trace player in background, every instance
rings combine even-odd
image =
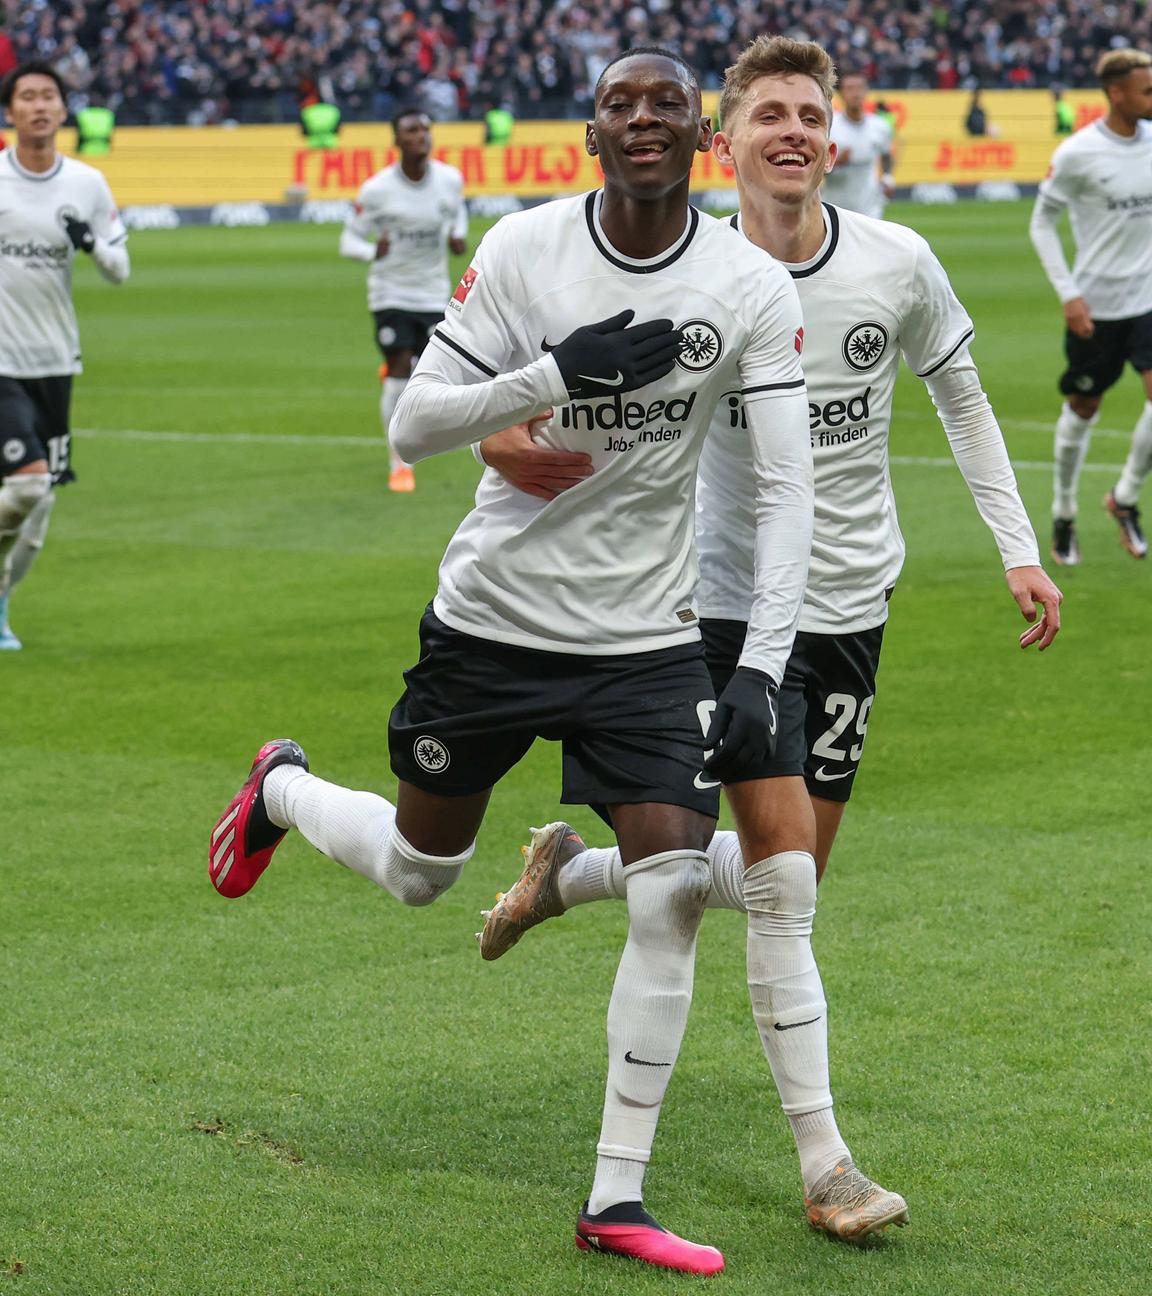
[[[267,744],[211,835],[209,868],[216,889],[232,897],[250,889],[290,825],[330,857],[366,875],[406,904],[427,905],[453,884],[470,858],[493,787],[540,736],[564,744],[564,802],[594,805],[612,823],[624,865],[630,930],[608,1008],[608,1083],[594,1181],[577,1223],[577,1243],[679,1270],[708,1274],[724,1267],[721,1253],[662,1230],[642,1207],[642,1184],[664,1095],[679,1049],[691,997],[696,933],[710,884],[706,853],[719,809],[719,780],[762,758],[774,731],[774,696],[792,645],[811,544],[812,490],[799,302],[791,279],[768,255],[687,204],[692,161],[712,143],[695,76],[679,56],[648,48],[621,55],[601,73],[585,144],[605,172],[604,189],[505,217],[486,235],[397,408],[391,433],[410,461],[462,447],[514,423],[545,414],[542,438],[558,449],[585,451],[599,471],[547,507],[488,472],[442,560],[438,592],[421,625],[421,653],[390,719],[390,758],[399,781],[398,804],[329,784],[309,774],[303,752],[287,739]],[[696,614],[693,497],[699,453],[717,402],[733,389],[744,392],[744,471],[757,505],[755,588],[741,661],[717,704],[704,661]]]
[[[1078,481],[1103,397],[1122,375],[1126,360],[1140,373],[1146,397],[1122,474],[1102,502],[1117,523],[1122,545],[1134,558],[1145,558],[1148,547],[1137,506],[1141,489],[1152,467],[1152,124],[1152,55],[1136,49],[1115,49],[1100,57],[1096,71],[1109,106],[1107,116],[1081,129],[1057,147],[1033,208],[1030,236],[1046,273],[1063,305],[1067,367],[1058,384],[1065,399],[1055,430],[1052,557],[1062,565],[1078,565],[1081,556],[1076,528]],[[1070,271],[1059,235],[1059,221],[1067,210],[1077,251]]]
[[[893,192],[894,143],[892,129],[886,117],[864,111],[870,87],[863,73],[851,70],[841,70],[838,89],[844,109],[834,112],[830,139],[837,149],[837,164],[827,179],[827,198],[836,206],[877,218],[883,218],[885,206]]]
[[[929,388],[958,464],[998,546],[1010,591],[1029,622],[1039,601],[1046,613],[1019,641],[1046,648],[1058,630],[1060,594],[1038,564],[1037,542],[1019,496],[1006,449],[968,350],[973,326],[926,241],[907,228],[822,204],[819,188],[836,155],[827,133],[833,70],[828,53],[814,43],[760,37],[727,73],[715,152],[735,170],[740,198],[739,230],[785,265],[799,292],[805,320],[805,364],[816,487],[813,550],[799,629],[780,695],[777,750],[749,779],[725,787],[741,832],[718,832],[707,850],[714,875],[709,904],[748,911],[748,972],[753,1011],[799,1150],[809,1218],[815,1226],[851,1242],[908,1217],[903,1198],[871,1183],[855,1168],[833,1118],[828,1073],[825,1005],[808,943],[818,877],[825,868],[861,759],[889,605],[905,555],[890,482],[889,429],[901,354]],[[697,541],[701,564],[699,603],[706,654],[716,690],[724,690],[744,641],[753,575],[754,502],[749,490],[740,400],[735,392],[720,402],[701,458],[697,494]],[[611,850],[587,850],[570,825],[554,824],[535,832],[523,875],[486,916],[481,953],[498,958],[529,928],[578,904],[622,895],[619,856]],[[592,466],[574,456],[562,463],[532,447],[525,429],[512,429],[484,441],[482,456],[525,490],[555,496]],[[792,924],[781,943],[794,962],[784,983],[771,981],[770,915]],[[759,860],[786,864],[774,878]]]
[[[73,481],[69,411],[73,376],[82,369],[77,322],[71,294],[72,265],[78,251],[90,256],[104,278],[118,284],[130,274],[125,231],[104,176],[92,167],[57,153],[56,136],[66,117],[64,82],[50,64],[37,60],[17,66],[0,86],[0,101],[15,138],[0,154],[0,649],[17,650],[23,646],[8,624],[8,598],[44,545],[56,485]]]
[[[393,132],[400,159],[371,177],[362,187],[340,238],[341,256],[370,263],[367,297],[382,358],[381,419],[387,436],[395,407],[431,334],[442,319],[451,289],[447,252],[460,256],[465,250],[468,220],[460,171],[432,157],[431,120],[421,109],[402,108],[393,119]],[[403,462],[389,437],[390,489],[402,493],[416,489],[412,468]]]

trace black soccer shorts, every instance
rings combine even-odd
[[[373,311],[374,330],[377,344],[384,357],[395,351],[411,351],[418,356],[423,352],[435,327],[443,322],[443,312],[416,312],[399,309]]]
[[[71,467],[71,439],[69,416],[72,375],[34,378],[0,377],[0,478],[41,459],[47,460],[54,484],[62,484],[76,479]]]
[[[1096,321],[1094,334],[1085,340],[1066,330],[1065,347],[1068,366],[1059,381],[1059,389],[1063,395],[1101,396],[1116,383],[1122,374],[1126,360],[1140,373],[1152,370],[1152,312],[1141,316],[1125,319]]]
[[[810,794],[827,800],[846,802],[850,797],[862,752],[873,700],[884,629],[883,625],[859,633],[836,635],[798,631],[779,692],[779,718],[776,751],[761,767],[736,781],[802,774]],[[706,661],[718,697],[737,667],[747,630],[746,622],[704,618],[701,622]]]
[[[700,642],[635,654],[599,657],[539,651],[478,638],[447,627],[429,607],[420,624],[420,659],[404,675],[406,689],[389,718],[389,743],[392,769],[398,778],[428,792],[446,796],[467,796],[494,786],[528,751],[537,737],[561,742],[563,754],[563,804],[589,804],[600,811],[613,804],[660,803],[679,805],[717,818],[720,786],[703,775],[703,739],[714,701]]]

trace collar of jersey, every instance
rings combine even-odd
[[[585,214],[590,236],[598,251],[613,265],[630,273],[645,274],[661,270],[672,264],[682,256],[692,241],[699,223],[699,213],[694,207],[688,206],[688,218],[684,232],[673,246],[652,259],[636,259],[626,257],[611,245],[600,224],[599,213],[603,195],[601,190],[588,193],[585,203]]]
[[[1120,135],[1107,126],[1102,117],[1094,123],[1105,138],[1127,148],[1144,140],[1144,132],[1139,124],[1134,134],[1130,137]]]
[[[63,164],[63,155],[57,153],[54,165],[46,172],[40,173],[29,171],[18,162],[16,155],[16,147],[12,146],[4,151],[8,157],[11,165],[15,172],[21,177],[36,182],[43,182],[51,179],[58,174]]]
[[[836,208],[826,203],[822,204],[825,215],[826,233],[824,241],[814,258],[802,263],[781,263],[794,279],[808,277],[823,268],[835,252],[839,236],[839,219]],[[742,231],[738,212],[730,220],[731,227],[741,233]]]

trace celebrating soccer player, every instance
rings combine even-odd
[[[711,880],[706,851],[719,809],[719,780],[762,762],[775,730],[775,695],[794,639],[811,547],[812,487],[799,301],[791,278],[769,255],[687,204],[692,158],[712,144],[695,77],[678,55],[642,48],[614,59],[600,76],[585,145],[604,168],[604,190],[506,217],[487,234],[394,413],[392,436],[409,461],[467,445],[511,424],[547,414],[539,434],[550,447],[586,452],[597,471],[553,503],[533,499],[489,471],[442,561],[438,592],[421,625],[421,652],[389,721],[391,761],[399,780],[398,803],[331,785],[308,773],[304,753],[288,739],[267,744],[211,835],[209,874],[222,895],[241,895],[254,884],[288,827],[411,905],[428,904],[454,883],[471,853],[493,787],[540,736],[564,744],[564,802],[594,804],[613,825],[623,863],[630,929],[608,1012],[608,1085],[594,1183],[577,1225],[579,1243],[695,1273],[721,1270],[721,1253],[661,1229],[642,1207],[642,1183],[663,1098],[679,1050],[691,996],[696,934]],[[743,394],[746,478],[755,502],[755,579],[741,659],[715,708],[694,605],[693,497],[698,457],[716,405],[733,391]]]
[[[394,138],[400,154],[399,161],[377,173],[363,185],[340,239],[340,254],[369,263],[368,296],[378,345],[383,357],[381,415],[386,436],[398,401],[434,327],[441,321],[450,291],[447,252],[459,255],[466,249],[467,212],[463,197],[463,177],[457,169],[432,158],[431,119],[420,109],[405,108],[393,118]],[[390,489],[403,493],[416,489],[413,471],[398,454],[390,438]]]
[[[1139,493],[1152,468],[1152,125],[1152,55],[1136,49],[1115,49],[1102,56],[1096,70],[1109,105],[1107,116],[1085,127],[1058,146],[1047,177],[1041,184],[1031,220],[1030,235],[1047,275],[1063,304],[1067,366],[1058,386],[1066,399],[1056,425],[1052,557],[1062,565],[1076,565],[1081,560],[1076,526],[1078,481],[1103,396],[1118,381],[1128,360],[1141,376],[1147,398],[1134,430],[1130,451],[1119,480],[1104,498],[1104,505],[1117,523],[1122,546],[1135,558],[1145,558],[1148,547],[1138,508]],[[1067,208],[1077,249],[1074,266],[1069,270],[1057,227]]]
[[[53,486],[73,481],[69,417],[72,377],[82,370],[77,323],[71,296],[72,265],[77,251],[91,256],[101,274],[112,283],[122,283],[129,275],[126,234],[105,179],[96,169],[57,153],[55,138],[66,117],[63,80],[49,63],[31,60],[12,70],[0,88],[0,101],[15,134],[15,144],[0,153],[0,649],[17,650],[23,645],[9,627],[7,611],[10,591],[25,576],[44,543],[54,499]]]
[[[748,979],[755,1020],[798,1147],[809,1220],[818,1228],[851,1242],[908,1219],[904,1198],[873,1183],[856,1168],[833,1116],[827,1056],[827,1008],[810,943],[818,879],[827,862],[862,755],[888,608],[905,557],[889,475],[889,428],[900,355],[924,381],[936,405],[957,462],[1000,550],[1010,591],[1029,622],[1041,603],[1045,613],[1019,640],[1045,649],[1058,631],[1060,594],[1038,564],[1037,542],[1019,496],[1002,436],[968,350],[973,327],[927,243],[910,229],[821,203],[820,187],[837,154],[828,134],[834,69],[820,45],[778,37],[755,40],[726,75],[716,153],[735,170],[740,200],[739,232],[783,262],[799,290],[805,321],[809,424],[815,465],[815,527],[810,571],[796,642],[782,683],[775,753],[725,783],[740,833],[718,832],[708,850],[713,879],[709,904],[748,912]],[[754,577],[755,501],[748,484],[748,458],[741,399],[734,390],[720,401],[699,466],[697,534],[701,565],[699,604],[707,659],[718,693],[726,689],[744,645]],[[485,917],[481,953],[497,959],[531,927],[580,903],[624,895],[617,852],[587,849],[571,827],[560,822],[535,832],[522,876]],[[483,458],[526,488],[540,492],[543,472],[562,506],[565,474],[582,474],[592,466],[573,454],[559,466],[532,447],[525,429],[511,429],[484,441]]]

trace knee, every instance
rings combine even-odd
[[[435,872],[410,873],[398,879],[391,889],[396,899],[411,907],[425,907],[432,904],[445,892],[453,886],[461,874],[463,866],[439,866]]]
[[[779,935],[807,935],[811,933],[817,899],[817,871],[813,855],[800,851],[787,851],[760,861],[747,870],[744,881],[745,900],[750,913],[756,912],[771,923]]]
[[[1067,397],[1067,402],[1074,414],[1082,420],[1091,420],[1099,410],[1101,401],[1099,397],[1072,394]]]
[[[52,487],[51,475],[44,473],[24,473],[5,478],[0,486],[0,533],[11,532],[17,529],[38,504],[50,495]]]

